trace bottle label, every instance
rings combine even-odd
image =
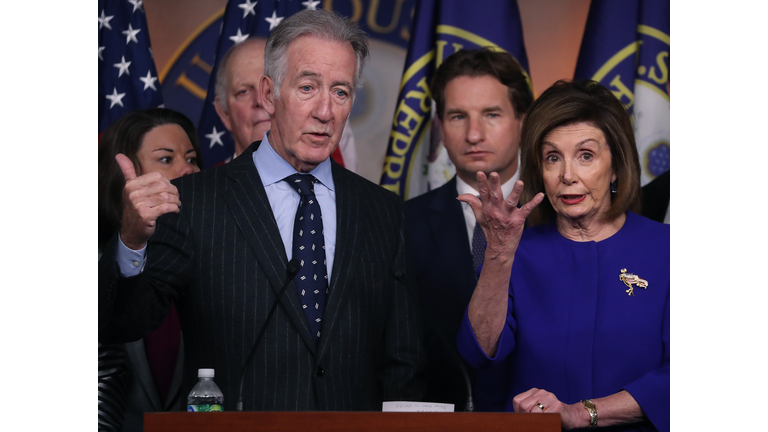
[[[218,404],[198,404],[194,405],[188,405],[187,412],[223,412],[222,406]]]

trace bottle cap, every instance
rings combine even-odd
[[[214,376],[214,369],[206,368],[202,368],[198,370],[198,377],[201,378],[213,378]]]

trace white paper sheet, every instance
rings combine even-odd
[[[382,412],[454,412],[454,404],[422,402],[400,401],[391,401],[387,402],[383,402]]]

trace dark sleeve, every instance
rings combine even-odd
[[[642,188],[642,197],[641,195],[642,210],[640,214],[652,220],[663,223],[669,206],[670,196],[670,170],[659,176]]]
[[[391,305],[386,320],[386,341],[385,352],[386,358],[381,378],[384,401],[408,400],[422,401],[426,393],[426,384],[423,374],[426,363],[426,355],[423,342],[422,324],[418,315],[414,287],[405,285],[410,283],[406,263],[406,241],[405,220],[400,206],[399,218],[400,222],[396,255],[393,262],[390,274],[385,276],[390,280],[388,285],[393,287],[391,293]]]
[[[98,344],[98,431],[117,432],[122,431],[126,409],[126,399],[130,378],[125,360],[125,354],[121,345],[106,345]]]
[[[126,278],[121,275],[116,259],[118,239],[116,233],[110,240],[104,249],[104,254],[99,261],[99,341],[103,343],[120,343],[138,340],[159,326],[170,310],[171,303],[176,297],[180,289],[188,284],[190,277],[194,248],[186,218],[183,214],[171,213],[158,218],[156,231],[148,243],[145,269],[138,275]]]

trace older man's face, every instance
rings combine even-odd
[[[292,41],[287,51],[288,68],[280,90],[280,99],[274,99],[273,82],[269,77],[263,78],[262,91],[266,109],[273,118],[269,140],[276,152],[300,172],[309,172],[330,156],[338,144],[352,106],[356,60],[351,44],[333,42],[312,36],[305,36]]]
[[[258,85],[264,70],[264,55],[265,41],[261,40],[243,42],[247,43],[229,59],[226,72],[227,82],[226,95],[227,109],[225,111],[218,100],[216,104],[216,109],[226,128],[232,132],[235,140],[237,155],[241,154],[252,142],[263,139],[264,134],[270,127],[270,120],[269,115],[264,109]]]

